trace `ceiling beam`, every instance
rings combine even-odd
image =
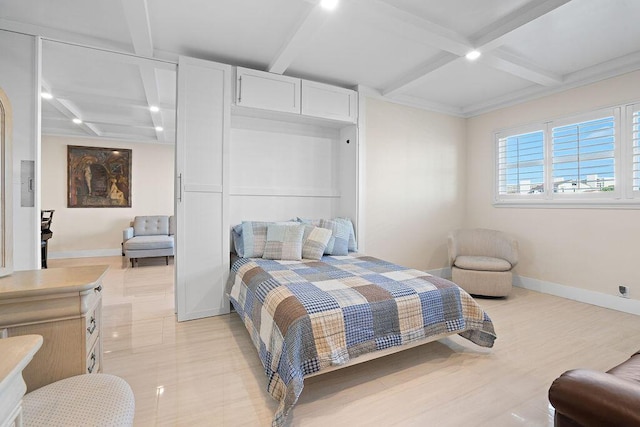
[[[472,39],[476,48],[484,53],[503,45],[508,34],[525,25],[551,12],[561,6],[572,0],[547,0],[543,1],[535,0],[528,3],[497,21],[492,23],[479,32]]]
[[[352,0],[349,4],[352,8],[352,13],[355,19],[364,20],[375,27],[395,34],[401,37],[461,56],[474,49],[471,42],[456,32],[393,6],[381,0]]]
[[[54,98],[44,101],[47,102],[71,121],[76,118],[83,120],[82,115],[74,104],[68,100],[64,100],[53,97]],[[77,125],[79,127],[85,131],[88,135],[95,136],[101,136],[101,132],[95,125],[87,123],[83,122]],[[43,80],[41,80],[42,84],[42,90],[52,93],[51,86]]]
[[[273,60],[270,63],[267,70],[272,73],[283,74],[299,54],[305,47],[317,32],[325,23],[330,15],[330,13],[322,8],[319,3],[310,9],[306,16],[301,19],[293,32],[288,37]]]
[[[99,105],[105,105],[118,108],[129,108],[133,109],[138,108],[143,108],[148,109],[148,102],[137,99],[131,99],[106,95],[95,92],[80,92],[69,90],[64,90],[56,89],[53,94],[56,98],[63,99],[73,100],[80,103],[84,102]],[[162,110],[175,111],[175,105],[168,103],[162,103],[158,105]]]
[[[383,90],[381,92],[384,97],[394,93],[410,84],[414,84],[435,70],[440,68],[460,58],[461,57],[448,52],[442,52],[436,56],[438,57],[429,60],[403,76],[401,78],[397,79]]]
[[[521,78],[538,84],[544,86],[555,86],[560,85],[563,81],[563,76],[541,69],[535,65],[516,56],[503,51],[496,50],[487,55],[481,57],[482,63],[490,66],[494,68],[511,74]]]
[[[153,57],[153,42],[151,33],[151,29],[146,0],[121,0],[132,41],[134,52],[138,55],[149,57]],[[159,106],[159,94],[155,70],[151,64],[140,64],[139,69],[144,90],[149,106]],[[154,126],[158,141],[166,140],[166,132],[159,130],[164,128],[162,112],[150,112],[149,113]]]
[[[142,56],[153,57],[153,44],[146,0],[123,0],[121,1],[125,17],[129,30],[134,50],[135,53]]]
[[[547,86],[561,84],[562,77],[530,64],[514,55],[510,55],[503,52],[492,52],[504,43],[508,34],[542,16],[569,2],[571,0],[556,0],[532,1],[488,26],[474,38],[474,43],[470,42],[449,30],[415,16],[389,5],[380,0],[373,0],[376,7],[371,9],[373,13],[382,14],[381,21],[386,17],[395,18],[396,23],[387,25],[402,25],[407,28],[414,28],[412,40],[422,41],[440,49],[462,57],[471,50],[477,49],[483,53],[483,63],[535,83]],[[393,95],[410,85],[415,83],[429,74],[454,61],[443,61],[441,57],[436,57],[431,65],[423,64],[424,73],[420,74],[417,70],[410,71],[382,90],[385,95]],[[415,28],[425,33],[423,37],[415,35]],[[406,29],[403,34],[411,34]]]

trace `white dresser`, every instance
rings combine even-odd
[[[34,334],[41,335],[43,339],[42,347],[24,371],[23,375],[28,392],[48,384],[75,375],[100,372],[102,367],[101,318],[102,299],[101,294],[103,277],[109,266],[83,266],[14,272],[11,276],[0,278],[0,331],[3,337],[10,337]]]

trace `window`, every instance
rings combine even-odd
[[[526,194],[543,192],[544,174],[544,134],[542,130],[528,133],[508,136],[499,139],[499,152],[498,156],[499,168],[499,193],[503,195],[512,194]]]
[[[613,191],[615,187],[615,130],[614,116],[591,120],[552,128],[552,169],[553,193],[580,193],[604,191]]]
[[[496,182],[495,205],[540,206],[556,205],[577,207],[599,205],[631,206],[637,208],[640,204],[640,104],[626,105],[627,114],[621,117],[624,106],[600,110],[581,115],[503,131],[496,133]]]

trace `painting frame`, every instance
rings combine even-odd
[[[131,208],[132,204],[131,195],[131,175],[132,149],[96,147],[88,146],[67,145],[67,208]]]

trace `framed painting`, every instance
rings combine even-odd
[[[108,207],[131,207],[131,161],[132,153],[130,149],[90,147],[68,145],[68,154],[67,158],[68,166],[68,201],[67,206],[71,208]]]

